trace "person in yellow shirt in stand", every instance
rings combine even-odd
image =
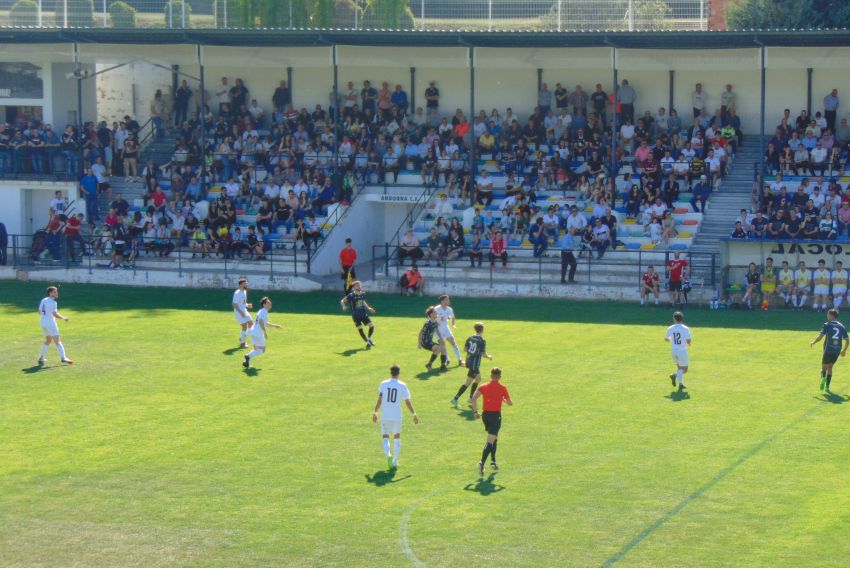
[[[814,272],[813,281],[814,279],[814,300],[813,309],[817,311],[822,308],[825,312],[828,308],[827,303],[830,290],[831,272],[826,268],[824,259],[818,260],[818,267]]]
[[[790,267],[788,261],[782,261],[782,267],[778,274],[778,283],[777,292],[783,300],[785,307],[789,307],[794,288],[794,271]]]
[[[836,261],[831,275],[832,279],[832,285],[833,307],[836,309],[840,309],[842,303],[847,293],[848,281],[850,281],[850,275],[847,270],[843,269],[843,263],[840,261]]]
[[[766,310],[769,306],[770,297],[776,292],[778,278],[776,269],[774,266],[774,261],[772,257],[767,257],[761,278],[762,305],[762,309]]]
[[[794,273],[794,288],[792,296],[792,305],[795,310],[801,310],[805,307],[807,300],[807,295],[810,291],[811,285],[811,272],[807,269],[804,261],[800,261],[797,268]]]

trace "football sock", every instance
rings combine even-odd
[[[249,360],[250,360],[262,354],[264,352],[261,350],[257,349],[253,349],[247,356]]]
[[[432,352],[428,365],[432,365],[436,359],[438,355],[433,353]]]
[[[823,380],[826,376],[826,370],[824,369],[822,369],[821,373],[821,377]]]
[[[496,460],[496,456],[497,446],[498,440],[496,440],[492,443],[491,456],[491,461],[495,462]]]
[[[485,444],[485,445],[482,456],[481,463],[486,463],[487,458],[490,453],[491,453],[492,449],[492,445],[489,442]]]
[[[390,447],[390,442],[389,438],[382,438],[382,445],[386,456],[389,457],[391,456]]]
[[[401,442],[400,438],[395,438],[394,441],[394,456],[396,460],[397,460],[400,454]]]
[[[470,393],[469,394],[470,398],[474,395],[476,390],[478,386],[478,383],[476,382],[471,385]]]
[[[467,385],[463,384],[458,390],[457,393],[454,398],[455,400],[459,400],[462,395],[467,389]]]
[[[678,369],[676,372],[677,380],[679,385],[683,385],[683,377],[684,373],[682,369]]]
[[[826,388],[829,389],[831,382],[832,374],[830,373],[829,372],[826,376]]]
[[[49,345],[47,344],[42,344],[40,351],[40,357],[41,359],[45,358],[47,353],[49,349]]]
[[[440,355],[441,365],[445,366],[446,365],[447,357],[444,353]]]
[[[242,330],[240,336],[240,343],[244,343],[246,342],[247,330]]]
[[[458,348],[457,344],[453,344],[453,349],[458,360],[459,361],[462,359],[459,347]]]
[[[56,347],[59,353],[62,360],[66,360],[66,354],[64,346],[61,342],[56,342]]]
[[[368,341],[368,339],[362,328],[358,328],[358,331],[360,335],[364,341]]]
[[[369,326],[368,336],[370,339],[373,334],[374,330],[374,326]]]
[[[641,298],[640,303],[640,305],[644,305],[645,303],[645,302],[644,298]]]
[[[805,306],[807,299],[807,295],[803,294],[800,299],[799,307],[801,308]]]

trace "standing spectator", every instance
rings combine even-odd
[[[425,91],[426,106],[429,115],[435,115],[438,113],[440,93],[434,81],[431,81]]]
[[[562,284],[567,283],[573,283],[577,267],[577,261],[573,252],[575,249],[575,243],[572,235],[567,231],[564,236],[560,239],[559,244],[561,251],[561,276],[560,281]]]
[[[701,82],[695,85],[695,90],[692,94],[692,100],[693,114],[694,118],[699,117],[706,108],[707,98],[707,94],[703,91]]]
[[[190,103],[192,96],[192,91],[189,87],[185,78],[175,93],[175,127],[179,129],[188,118],[188,112]]]
[[[242,107],[247,105],[248,95],[248,90],[241,78],[236,78],[235,83],[229,92],[230,100],[230,108],[233,113],[240,113],[244,111]]]
[[[391,96],[391,102],[399,111],[401,115],[406,115],[409,107],[408,96],[400,84],[397,84]]]
[[[220,85],[216,88],[215,94],[218,105],[219,115],[226,109],[230,107],[231,98],[230,97],[231,86],[229,85],[227,77],[222,77]]]
[[[67,177],[76,177],[79,173],[80,164],[79,161],[79,139],[72,125],[68,125],[62,135],[61,144],[62,151],[65,158],[65,173]]]
[[[351,284],[356,278],[355,269],[355,265],[357,257],[357,251],[352,247],[352,238],[346,238],[344,246],[339,255],[339,261],[341,273],[341,277],[344,285],[344,292],[347,294],[350,288]]]
[[[151,117],[155,131],[155,136],[156,140],[162,140],[164,136],[163,122],[167,114],[165,102],[162,91],[158,88],[150,105],[150,109]]]
[[[724,126],[725,125],[729,124],[727,118],[729,115],[730,111],[736,110],[736,94],[732,89],[732,84],[727,84],[724,91],[721,95],[721,118]]]
[[[80,186],[81,192],[84,197],[86,204],[86,217],[89,222],[100,221],[98,207],[97,195],[98,181],[91,168],[86,168],[86,174],[80,179]]]
[[[550,111],[552,107],[552,93],[549,91],[547,83],[542,83],[541,89],[538,92],[538,101],[539,113],[541,117],[546,115]]]
[[[373,117],[376,113],[377,105],[378,93],[376,89],[372,87],[370,81],[366,80],[363,83],[363,87],[361,91],[361,108],[364,112],[369,111]]]
[[[278,87],[275,90],[272,97],[273,108],[274,112],[282,114],[288,105],[291,104],[291,93],[286,80],[281,80]]]
[[[618,90],[618,99],[617,103],[621,106],[621,120],[628,119],[634,121],[634,106],[637,96],[636,92],[633,87],[629,84],[628,80],[624,79],[621,84]]]
[[[679,303],[679,295],[682,289],[682,280],[684,270],[688,268],[689,264],[687,260],[680,258],[680,252],[676,251],[674,254],[674,258],[668,261],[667,266],[669,276],[668,279],[668,287],[670,296],[671,308]]]
[[[603,127],[607,127],[606,109],[609,102],[609,96],[603,89],[602,84],[596,83],[595,90],[590,96],[590,100],[592,104],[594,111],[596,114]]]
[[[570,94],[568,99],[570,104],[573,108],[573,115],[578,115],[580,110],[582,115],[586,115],[586,108],[588,100],[588,96],[582,89],[581,85],[576,85],[575,91]]]
[[[568,105],[568,94],[567,90],[563,87],[561,83],[557,83],[554,93],[555,103],[557,110],[566,109]]]
[[[835,128],[837,112],[840,105],[840,101],[837,89],[832,89],[831,93],[824,97],[824,113],[828,128],[833,132]]]

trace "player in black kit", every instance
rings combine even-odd
[[[438,326],[437,316],[433,307],[429,307],[426,311],[427,319],[419,333],[418,342],[420,348],[425,349],[431,352],[431,356],[429,362],[425,365],[428,372],[432,371],[432,366],[438,355],[440,356],[441,364],[440,371],[447,371],[446,360],[446,356],[443,348],[440,343],[434,341],[434,336],[437,332]]]
[[[375,314],[376,310],[367,303],[365,297],[365,292],[363,292],[360,281],[353,281],[349,290],[345,297],[341,300],[340,304],[344,312],[349,305],[352,311],[352,318],[357,329],[360,335],[366,343],[366,349],[370,349],[374,344],[371,338],[374,331],[374,324],[370,318],[370,314]],[[364,324],[368,326],[368,337],[363,328]]]
[[[486,342],[482,336],[484,329],[483,323],[478,322],[474,324],[475,334],[469,337],[465,343],[465,351],[467,352],[466,365],[468,370],[466,382],[460,387],[451,403],[456,408],[460,408],[458,400],[471,384],[470,397],[470,401],[478,386],[480,379],[480,365],[482,357],[487,357],[490,361],[492,358],[486,351]]]

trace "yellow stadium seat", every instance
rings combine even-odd
[[[623,224],[626,225],[631,225],[636,224],[637,220],[633,218],[629,218],[622,221]]]
[[[656,245],[652,243],[643,243],[640,248],[643,250],[651,250],[656,248]]]
[[[693,233],[689,232],[681,232],[679,233],[678,234],[678,238],[689,238],[693,236]]]

